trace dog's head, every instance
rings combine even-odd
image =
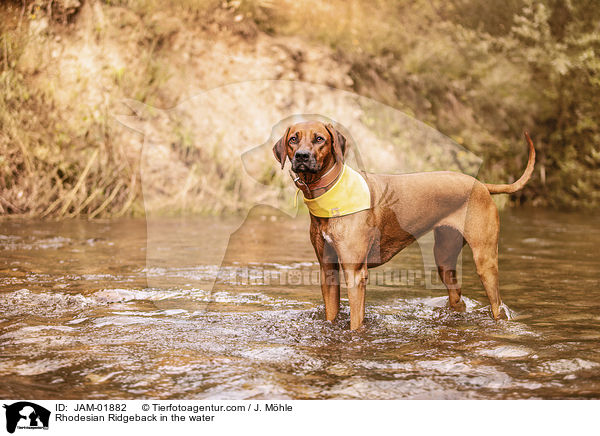
[[[273,153],[283,169],[286,158],[289,158],[292,165],[292,170],[297,173],[303,173],[316,174],[329,167],[333,161],[343,162],[346,145],[346,138],[330,124],[325,124],[318,121],[309,121],[295,124],[289,127],[281,139],[273,146]]]

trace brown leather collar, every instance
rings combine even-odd
[[[332,167],[324,174],[315,181],[307,184],[296,174],[290,171],[290,174],[295,184],[303,193],[306,198],[314,198],[323,194],[328,190],[341,175],[343,168],[343,163],[336,161],[335,165]]]

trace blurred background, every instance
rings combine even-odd
[[[595,0],[468,0],[362,1],[182,0],[19,0],[0,3],[0,214],[36,217],[100,217],[141,216],[145,214],[140,175],[144,137],[116,121],[115,115],[132,115],[146,119],[159,116],[152,108],[171,109],[204,91],[237,82],[280,79],[323,85],[378,101],[431,126],[483,160],[477,177],[485,182],[508,183],[521,176],[527,157],[522,132],[529,129],[538,151],[536,173],[525,189],[504,202],[512,206],[527,205],[560,209],[597,210],[600,206],[600,11]],[[207,144],[195,136],[193,129],[179,123],[155,121],[152,125],[163,146],[163,158],[174,165],[161,173],[187,168],[186,195],[200,200],[190,212],[234,214],[247,209],[230,156],[262,143],[245,141],[245,132],[236,132],[241,139],[231,152],[220,144]],[[266,160],[260,181],[284,187],[274,161]],[[240,92],[234,102],[242,107],[253,107],[255,95]],[[248,126],[266,140],[274,124]],[[144,110],[122,103],[125,98],[141,102]],[[214,131],[228,128],[216,122]]]

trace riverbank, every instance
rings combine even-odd
[[[311,1],[286,4],[263,0],[159,2],[151,0],[87,1],[70,0],[6,2],[1,6],[0,61],[0,214],[47,218],[144,216],[150,209],[159,213],[229,214],[243,212],[262,195],[259,187],[242,189],[238,165],[230,158],[264,142],[277,121],[262,115],[234,134],[230,153],[223,146],[223,140],[201,141],[192,117],[172,116],[177,108],[204,92],[240,82],[282,80],[328,87],[331,91],[319,91],[331,104],[342,91],[369,98],[421,120],[449,137],[452,143],[483,159],[477,177],[487,182],[509,183],[520,175],[527,159],[521,131],[529,129],[539,151],[535,176],[523,192],[503,201],[511,205],[551,206],[563,209],[594,209],[600,206],[600,152],[597,148],[599,129],[595,115],[598,83],[588,79],[600,70],[593,55],[597,42],[593,13],[583,14],[583,6],[572,7],[563,22],[556,21],[558,6],[541,4],[534,8],[518,0],[497,10],[474,0],[448,6],[441,2],[419,2],[401,6],[385,1],[375,6],[360,0],[342,4]],[[152,120],[152,133],[145,136],[115,120],[117,115],[134,115],[141,106],[123,105],[123,98],[143,102],[143,121]],[[161,145],[158,159],[164,163],[142,182],[144,141],[150,138]],[[380,136],[385,119],[377,111],[344,126],[354,132],[356,123]],[[284,181],[267,159],[258,178],[281,191],[267,200],[283,195]],[[255,106],[256,93],[237,93],[217,109]],[[212,119],[223,138],[227,137],[229,117]],[[393,153],[400,169],[407,143]],[[164,189],[165,174],[174,176],[172,190]],[[156,207],[175,196],[178,205]],[[419,155],[422,144],[415,140],[412,151]],[[300,94],[305,101],[314,100],[314,94]],[[158,199],[150,207],[144,196]],[[393,137],[386,145],[397,146]]]

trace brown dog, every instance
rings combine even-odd
[[[490,194],[517,192],[526,184],[533,171],[535,156],[534,144],[526,133],[529,149],[528,163],[524,174],[515,183],[504,185],[483,184],[469,175],[452,172],[428,172],[399,175],[363,174],[370,191],[371,205],[369,209],[339,217],[321,218],[311,214],[310,238],[321,267],[321,285],[327,320],[334,320],[339,310],[340,294],[339,268],[341,264],[347,286],[352,330],[359,328],[363,322],[365,307],[365,294],[368,268],[383,264],[422,235],[433,229],[435,238],[434,253],[440,277],[448,290],[450,307],[462,312],[465,308],[456,276],[457,258],[464,244],[468,243],[472,250],[477,271],[489,299],[494,320],[499,318],[501,301],[498,286],[498,246],[499,224],[498,212]],[[296,183],[303,191],[305,198],[315,198],[321,196],[331,188],[340,175],[343,164],[346,139],[332,125],[311,121],[292,125],[272,149],[283,169],[287,157],[291,161]]]

